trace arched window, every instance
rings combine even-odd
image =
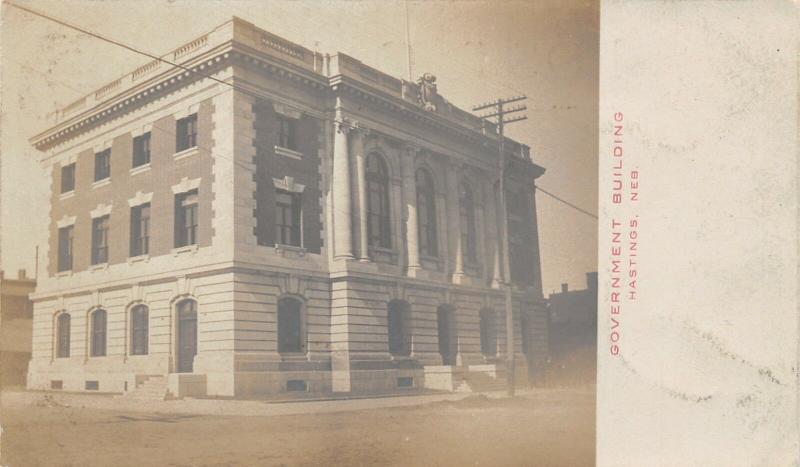
[[[461,245],[463,257],[468,260],[473,261],[477,261],[477,252],[476,229],[474,201],[472,191],[468,184],[461,183],[459,193],[459,205],[461,236]]]
[[[480,312],[480,337],[481,351],[484,356],[496,356],[497,350],[497,339],[495,321],[495,313],[491,310],[485,309]]]
[[[418,169],[416,173],[417,210],[418,216],[419,248],[420,254],[424,256],[437,256],[438,252],[435,198],[435,192],[432,178],[429,172],[423,169]]]
[[[410,346],[408,340],[408,316],[410,307],[408,303],[401,300],[392,300],[388,305],[387,315],[388,339],[389,351],[392,355],[399,356],[405,356],[410,355]]]
[[[57,317],[56,354],[56,358],[68,358],[70,355],[70,330],[71,318],[68,313],[62,313]]]
[[[300,300],[292,297],[283,297],[278,302],[278,351],[281,353],[305,353],[306,349],[305,336],[302,315],[302,304]]]
[[[107,314],[105,310],[101,309],[98,309],[91,313],[91,351],[90,355],[94,357],[106,355],[107,319]]]
[[[136,305],[131,310],[131,344],[130,351],[131,355],[148,355],[149,318],[149,312],[147,306],[143,305]]]
[[[368,245],[385,248],[391,248],[391,230],[389,196],[389,179],[387,166],[382,157],[374,153],[367,156],[366,163],[366,181]]]

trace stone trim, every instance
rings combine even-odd
[[[182,254],[190,254],[188,253],[195,254],[198,250],[198,244],[194,244],[188,245],[171,249],[171,253],[175,256]]]
[[[76,216],[68,216],[64,215],[61,219],[56,222],[56,224],[58,228],[62,228],[70,226],[75,224],[76,222]]]
[[[273,178],[273,181],[275,188],[294,193],[304,193],[305,185],[294,182],[294,177],[289,176],[285,176],[284,179],[279,179]]]
[[[94,154],[96,154],[112,147],[113,139],[108,139],[106,140],[105,140],[101,143],[95,144],[93,147]]]
[[[111,182],[110,176],[103,179],[95,181],[91,184],[91,189],[96,189],[110,184]]]
[[[74,189],[67,192],[61,193],[59,195],[59,200],[64,200],[72,197],[75,195],[75,191]]]
[[[112,204],[98,204],[96,208],[89,213],[92,219],[98,218],[103,216],[110,215],[112,208]]]
[[[274,148],[275,154],[278,155],[298,160],[302,160],[303,156],[303,153],[293,150],[280,146],[276,145]]]
[[[141,165],[130,169],[129,172],[131,176],[139,174],[150,170],[151,166],[149,162],[145,164]]]
[[[172,115],[176,121],[183,118],[187,117],[198,112],[199,108],[199,103],[195,103],[188,106],[182,109],[175,111]]]
[[[199,153],[199,149],[198,146],[194,146],[178,152],[177,152],[173,154],[173,160],[177,160],[189,157]]]
[[[297,120],[302,117],[302,111],[288,105],[276,102],[273,102],[273,108],[274,112],[283,116],[289,118]]]
[[[131,131],[131,133],[132,137],[137,137],[152,131],[152,123],[149,123],[142,126]]]
[[[171,189],[174,195],[175,194],[185,193],[195,189],[198,189],[202,178],[189,179],[188,177],[183,177],[179,183],[171,186]]]
[[[137,191],[133,198],[128,199],[128,203],[129,207],[133,207],[152,202],[153,192],[145,193],[140,192],[142,191]]]

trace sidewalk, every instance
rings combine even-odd
[[[271,401],[198,399],[187,398],[180,400],[158,401],[147,401],[135,400],[103,394],[88,394],[30,391],[19,390],[4,390],[0,395],[0,407],[53,406],[136,412],[182,414],[234,416],[268,416],[342,412],[382,408],[415,406],[442,401],[457,401],[471,396],[482,395],[494,399],[505,398],[505,391],[499,391],[483,393],[449,393],[370,398],[281,402]],[[518,395],[532,394],[535,390],[517,390]]]

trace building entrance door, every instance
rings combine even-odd
[[[440,306],[437,312],[437,325],[439,349],[444,365],[451,365],[455,364],[453,343],[452,338],[453,322],[452,309],[446,306]]]
[[[192,300],[186,300],[178,304],[177,349],[177,372],[182,373],[189,373],[193,372],[193,364],[194,358],[197,353],[197,322],[196,303]]]

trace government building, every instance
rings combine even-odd
[[[547,312],[542,292],[533,181],[545,171],[533,162],[529,147],[506,138],[508,229],[501,226],[499,139],[496,127],[451,104],[438,93],[432,74],[411,82],[389,76],[345,54],[322,54],[291,43],[236,17],[210,32],[129,73],[57,111],[50,128],[30,139],[49,177],[49,238],[33,300],[33,337],[27,384],[30,389],[122,393],[130,396],[263,398],[298,393],[329,394],[374,394],[431,389],[451,391],[478,390],[503,383],[506,372],[505,284],[511,283],[517,382],[534,384],[541,380],[547,357]],[[503,261],[505,246],[510,250],[508,266]]]

